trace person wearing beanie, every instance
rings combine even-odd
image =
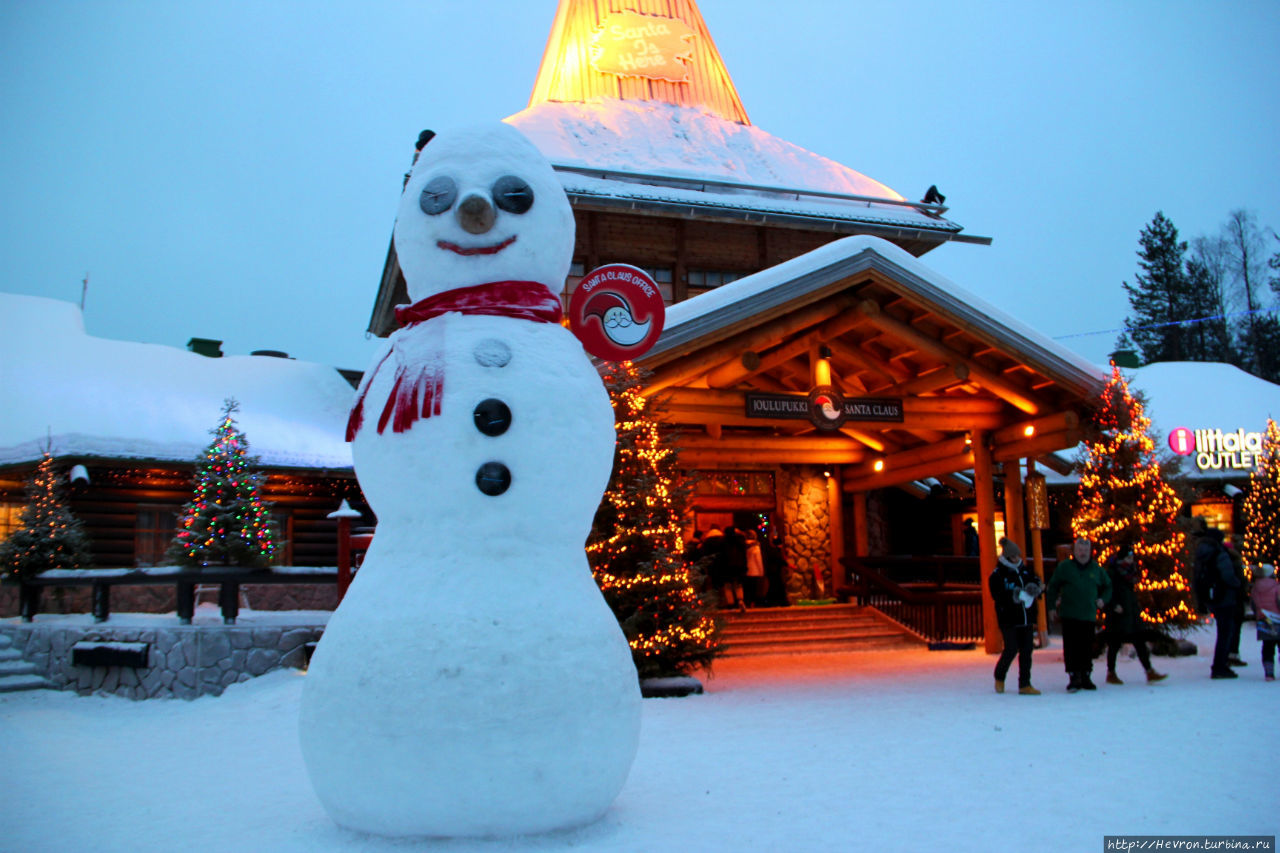
[[[1275,575],[1275,567],[1270,564],[1263,564],[1255,568],[1255,581],[1251,597],[1254,612],[1257,618],[1257,637],[1261,642],[1261,652],[1265,681],[1275,681],[1275,666],[1274,659],[1277,643],[1280,639],[1280,584]]]
[[[1106,683],[1120,686],[1124,683],[1116,673],[1116,663],[1119,650],[1125,643],[1131,643],[1150,683],[1158,682],[1168,677],[1152,668],[1149,650],[1141,632],[1142,628],[1139,618],[1140,609],[1135,587],[1140,574],[1133,547],[1125,544],[1107,562],[1106,569],[1112,585],[1112,595],[1106,611],[1107,663]]]
[[[1068,692],[1097,689],[1090,677],[1093,664],[1093,645],[1096,628],[1097,610],[1104,608],[1111,597],[1111,583],[1109,577],[1092,557],[1092,543],[1086,538],[1080,537],[1073,542],[1072,556],[1058,564],[1048,585],[1046,600],[1061,617],[1064,665],[1069,677]]]
[[[1004,693],[1005,679],[1014,657],[1019,657],[1019,695],[1039,695],[1040,691],[1031,685],[1032,651],[1035,627],[1033,613],[1034,602],[1043,590],[1038,578],[1024,563],[1020,547],[1007,537],[1000,540],[1001,551],[996,568],[987,581],[995,606],[997,619],[1003,638],[1003,650],[996,664],[994,673],[996,693]]]

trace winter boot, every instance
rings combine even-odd
[[[1078,674],[1074,672],[1069,673],[1070,679],[1066,690],[1070,693],[1074,693],[1081,689],[1080,678]]]
[[[1041,691],[1030,685],[1020,686],[1018,693],[1021,695],[1041,695]]]
[[[1000,679],[996,679],[994,683],[996,693],[1001,694],[1005,693],[1005,685],[1004,681]]]
[[[1163,674],[1158,672],[1152,668],[1148,668],[1146,671],[1146,678],[1149,683],[1153,683],[1161,681],[1167,678],[1167,674]]]
[[[1097,689],[1096,685],[1091,681],[1090,673],[1087,671],[1081,674],[1081,679],[1079,685],[1081,689],[1093,691]]]
[[[1108,670],[1105,680],[1106,683],[1114,685],[1123,685],[1124,683],[1117,675],[1114,670]],[[1150,676],[1148,676],[1148,677],[1150,681]]]
[[[1228,656],[1228,665],[1234,667],[1247,667],[1248,665],[1239,655],[1233,653]]]

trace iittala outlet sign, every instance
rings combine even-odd
[[[1194,454],[1196,467],[1201,471],[1218,470],[1253,470],[1257,463],[1257,455],[1262,452],[1263,434],[1259,432],[1246,432],[1242,428],[1230,433],[1219,429],[1202,429],[1192,430],[1182,426],[1170,431],[1168,442],[1171,449],[1179,455],[1190,456]]]

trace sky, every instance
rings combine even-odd
[[[365,334],[391,233],[400,185],[419,131],[503,118],[526,107],[555,11],[555,0],[451,0],[95,2],[0,3],[0,290],[79,302],[87,275],[86,327],[95,336],[184,346],[191,336],[220,339],[228,355],[268,348],[339,367],[364,369],[375,347]],[[1215,233],[1232,209],[1251,209],[1261,223],[1280,230],[1280,67],[1273,54],[1280,34],[1280,2],[1162,0],[1060,3],[845,0],[700,0],[702,12],[754,125],[918,198],[933,183],[947,196],[948,217],[993,245],[945,245],[923,257],[935,270],[1090,359],[1104,361],[1129,308],[1120,283],[1134,280],[1138,234],[1160,209],[1187,238]]]

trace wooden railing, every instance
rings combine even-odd
[[[272,567],[268,568],[228,567],[187,568],[170,566],[150,568],[52,570],[21,580],[5,578],[4,584],[20,586],[20,613],[23,622],[31,622],[39,610],[42,590],[47,587],[92,586],[93,611],[95,622],[108,621],[110,613],[110,590],[115,585],[174,585],[176,593],[176,610],[181,624],[192,624],[196,585],[219,585],[219,607],[225,624],[233,624],[238,616],[241,584],[337,584],[338,570],[332,567]]]
[[[971,642],[983,638],[983,622],[979,564],[976,558],[936,556],[932,557],[876,557],[848,558],[844,560],[850,582],[839,590],[842,599],[873,607],[931,642]]]

